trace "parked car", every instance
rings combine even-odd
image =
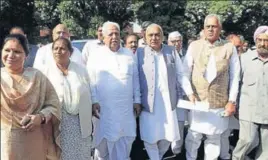
[[[84,45],[89,41],[95,40],[93,39],[84,39],[82,40],[75,40],[71,41],[72,45],[73,46],[77,48],[82,52]]]

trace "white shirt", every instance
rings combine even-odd
[[[143,38],[142,38],[138,40],[138,47],[145,47],[146,45],[146,44]]]
[[[113,52],[106,46],[101,47],[97,50],[98,54],[92,54],[87,67],[90,77],[91,86],[92,94],[92,99],[93,103],[99,103],[101,108],[100,111],[100,119],[96,123],[96,129],[94,133],[94,143],[96,146],[100,143],[103,138],[105,138],[109,141],[115,142],[120,138],[125,136],[136,137],[136,121],[133,107],[133,103],[140,103],[140,93],[138,71],[136,62],[131,51],[125,48],[120,48],[117,52]]]
[[[86,43],[84,47],[83,46],[82,55],[83,63],[86,65],[89,58],[90,53],[94,53],[94,50],[102,46],[103,46],[103,42],[99,41],[101,40],[95,39],[97,40],[90,40]]]
[[[164,139],[170,142],[176,141],[180,139],[178,124],[178,118],[177,120],[176,110],[172,110],[169,93],[168,80],[167,70],[163,55],[164,54],[160,52],[156,52],[155,55],[156,74],[155,78],[156,84],[155,90],[154,111],[151,113],[143,111],[140,116],[140,127],[141,139],[147,142],[152,144],[156,143],[160,140]],[[176,70],[179,83],[183,84],[184,88],[188,94],[192,94],[191,85],[187,77],[183,76],[182,71],[183,71],[182,67],[182,63],[179,57],[180,56],[176,56]]]
[[[52,49],[52,43],[50,43],[38,49],[33,66],[35,68],[41,70],[45,68],[50,65],[52,64],[50,63],[55,63],[53,56]],[[70,60],[77,63],[82,65],[83,64],[82,55],[80,51],[75,47],[73,47],[73,52],[70,58]]]
[[[221,117],[220,114],[224,111],[224,107],[219,109],[209,109],[209,112],[204,112],[191,110],[190,117],[191,124],[190,129],[194,130],[194,131],[210,135],[223,133],[228,127],[229,121],[229,117]],[[233,47],[233,53],[230,59],[229,64],[229,73],[230,77],[229,82],[229,101],[236,101],[236,99],[238,92],[239,83],[240,67],[239,58],[235,47]],[[213,54],[211,54],[209,60],[205,74],[205,78],[207,79],[210,84],[216,76],[216,63],[215,58]],[[184,62],[184,66],[185,74],[189,79],[192,72],[193,62],[192,51],[190,46],[185,57]]]

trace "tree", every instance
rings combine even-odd
[[[8,34],[9,30],[14,26],[18,26],[22,27],[29,36],[27,37],[31,40],[32,39],[31,35],[33,30],[36,25],[36,23],[33,15],[34,5],[34,1],[32,0],[16,1],[18,0],[1,0],[0,3],[0,10],[1,8],[0,17],[0,32],[1,30],[0,39],[0,44],[2,47],[2,42],[4,37]]]

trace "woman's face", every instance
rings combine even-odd
[[[26,54],[22,46],[19,42],[18,40],[14,39],[9,39],[4,45],[2,49],[2,61],[6,68],[16,71],[24,69],[23,68],[24,62],[26,58]]]
[[[63,40],[60,40],[56,41],[53,47],[53,56],[55,60],[56,63],[59,64],[67,64],[69,62],[69,58],[71,54],[67,46],[67,43]]]

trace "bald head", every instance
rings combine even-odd
[[[161,27],[162,26],[160,26],[156,24],[152,24],[148,26],[146,30],[146,43],[152,48],[157,51],[160,51],[161,50],[161,46],[163,39],[163,31]]]
[[[63,37],[68,39],[70,38],[70,34],[68,28],[63,24],[59,24],[55,27],[54,27],[52,35],[53,41],[54,41],[60,37]]]

